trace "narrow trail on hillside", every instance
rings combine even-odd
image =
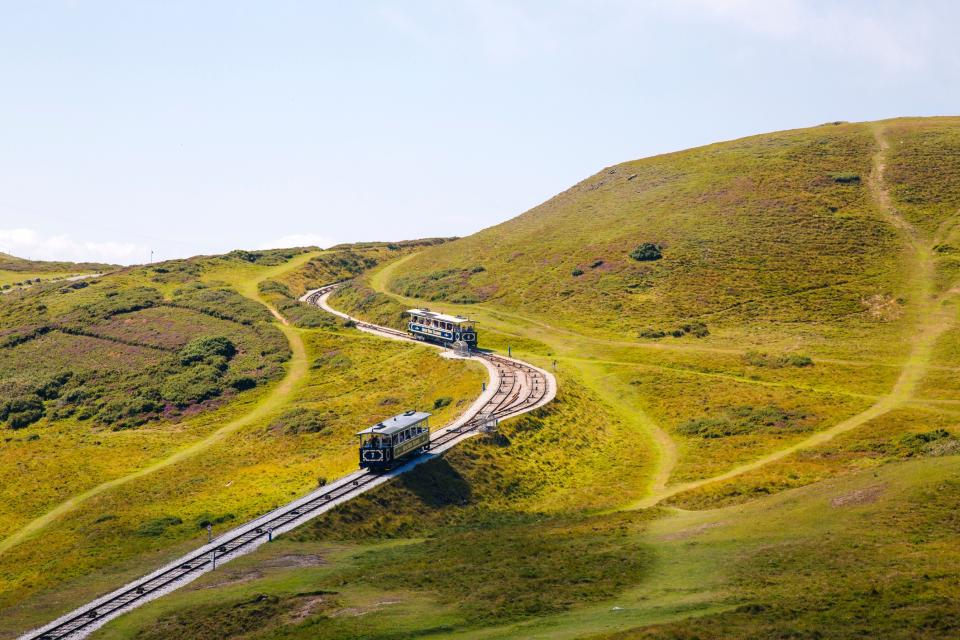
[[[907,404],[913,399],[918,385],[929,369],[935,343],[940,336],[952,326],[955,315],[951,307],[942,304],[956,293],[952,288],[942,295],[935,294],[935,267],[933,247],[939,238],[924,239],[919,231],[903,217],[894,205],[885,181],[886,157],[889,146],[881,127],[875,127],[874,131],[877,147],[868,186],[878,209],[892,227],[897,230],[906,246],[906,265],[912,302],[916,305],[915,331],[912,337],[912,348],[892,389],[864,411],[792,445],[712,477],[671,486],[634,505],[635,509],[649,507],[683,492],[738,476],[784,458],[798,451],[819,445]]]
[[[286,374],[267,396],[257,402],[251,411],[228,422],[204,438],[154,463],[123,476],[106,481],[64,501],[49,511],[31,521],[0,542],[0,554],[5,552],[38,532],[51,523],[93,498],[108,491],[198,455],[234,432],[263,418],[287,401],[294,390],[308,372],[308,361],[303,340],[299,332],[291,327],[286,319],[259,294],[258,283],[288,270],[297,268],[313,254],[305,254],[309,257],[300,256],[278,267],[265,272],[255,280],[237,288],[245,296],[265,305],[280,323],[279,328],[288,340],[292,354]]]

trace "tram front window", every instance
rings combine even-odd
[[[375,449],[384,448],[384,442],[382,436],[378,434],[368,434],[364,436],[361,444],[362,448]]]

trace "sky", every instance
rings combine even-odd
[[[470,234],[521,213],[606,166],[638,158],[773,130],[910,115],[960,114],[960,3],[950,1],[676,0],[515,0],[357,1],[0,0],[0,251],[31,258],[135,263],[232,250]]]

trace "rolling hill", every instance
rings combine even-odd
[[[402,309],[421,304],[479,319],[483,345],[557,368],[560,394],[540,415],[502,425],[500,439],[470,443],[438,464],[318,522],[281,552],[332,554],[349,540],[348,556],[327,569],[267,569],[269,557],[249,563],[264,578],[229,590],[230,602],[218,605],[195,592],[179,594],[166,606],[140,612],[125,630],[199,633],[206,623],[236,621],[236,609],[263,617],[254,638],[346,637],[599,638],[947,637],[958,632],[958,524],[948,512],[960,479],[956,318],[960,118],[932,118],[829,125],[757,136],[609,167],[519,217],[465,238],[418,252],[361,276],[332,300],[360,316],[398,325]],[[364,611],[364,624],[344,620],[344,611]],[[312,616],[289,618],[303,607],[316,607]],[[336,592],[310,599],[308,587]],[[107,637],[128,637],[120,624]]]
[[[356,467],[355,430],[405,408],[445,399],[434,415],[442,422],[458,414],[479,389],[483,368],[438,358],[434,350],[414,345],[385,344],[340,325],[332,316],[295,300],[306,288],[349,277],[418,245],[376,244],[325,251],[310,249],[242,251],[119,269],[95,278],[72,281],[44,280],[0,298],[0,490],[0,637],[13,637],[196,545],[210,522],[220,529],[264,512]]]
[[[21,258],[0,252],[0,290],[7,292],[15,289],[24,288],[43,281],[58,280],[80,277],[88,277],[94,274],[111,272],[119,267],[115,265],[96,263],[78,263],[55,261],[38,261]]]
[[[97,638],[293,639],[502,638],[682,639],[707,638],[942,638],[960,635],[960,524],[955,507],[960,496],[960,341],[956,297],[960,290],[960,118],[905,119],[866,123],[838,123],[747,138],[610,166],[519,217],[451,243],[377,250],[375,265],[347,259],[352,282],[333,295],[331,304],[360,317],[400,326],[403,310],[417,304],[478,319],[481,347],[513,354],[556,371],[560,389],[554,403],[513,421],[314,521],[289,536],[99,630]],[[353,367],[389,386],[430,374],[436,389],[464,372],[434,369],[434,360],[333,327],[317,329],[323,363],[308,389],[337,371],[329,398],[350,398]],[[330,259],[297,253],[275,268],[219,257],[200,277],[281,309],[307,284],[307,269],[329,275]],[[179,516],[188,524],[170,526],[170,543],[183,539],[199,505],[217,504],[205,488],[160,511],[161,497],[173,492],[169,480],[123,522],[130,532],[137,516]],[[70,535],[79,540],[116,501],[78,513]],[[18,586],[19,592],[61,597],[67,588]],[[291,450],[270,448],[268,467],[275,473]],[[7,566],[35,566],[33,557],[18,555]],[[182,478],[202,474],[194,467],[182,467]]]

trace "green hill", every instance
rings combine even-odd
[[[0,297],[0,499],[0,637],[12,637],[163,563],[204,539],[206,521],[221,529],[251,518],[356,468],[355,431],[396,412],[445,398],[446,406],[433,412],[440,424],[458,414],[477,395],[483,372],[478,365],[437,358],[435,350],[414,345],[387,343],[339,325],[332,316],[295,300],[305,289],[350,277],[419,245],[376,244],[325,251],[302,249],[235,252],[119,269],[98,277],[72,281],[45,280]]]
[[[767,134],[609,167],[514,220],[438,246],[377,248],[376,265],[346,254],[337,258],[301,255],[276,268],[228,261],[204,269],[204,278],[280,308],[336,263],[353,279],[331,302],[362,317],[400,326],[405,307],[426,305],[478,319],[481,347],[512,354],[557,371],[557,400],[530,415],[505,422],[494,435],[474,439],[227,567],[104,627],[96,638],[443,638],[940,638],[960,635],[960,528],[955,507],[960,487],[960,341],[956,297],[960,290],[960,117],[838,124]],[[308,389],[337,373],[327,398],[350,398],[357,377],[337,368],[343,355],[378,382],[359,394],[437,374],[434,385],[455,384],[462,371],[440,370],[414,350],[333,327],[315,329],[323,364]],[[168,505],[157,495],[129,516],[192,518],[197,504],[217,504],[206,490]],[[117,502],[77,514],[63,549]],[[259,439],[251,437],[241,448],[245,459],[279,455]],[[21,587],[14,595],[40,591],[47,607],[66,587]],[[37,565],[29,550],[8,558],[6,567]],[[185,538],[185,524],[171,526],[171,542]],[[22,620],[31,612],[11,607]]]
[[[896,526],[863,520],[808,533],[835,512],[822,511],[818,488],[876,483],[891,488],[920,478],[916,495],[889,494],[889,510],[902,514],[904,530],[929,532],[935,521],[918,496],[952,490],[960,471],[956,372],[960,366],[956,306],[960,205],[960,117],[838,124],[767,134],[608,167],[518,218],[390,264],[344,289],[333,302],[378,321],[397,323],[402,308],[421,304],[479,319],[482,346],[514,353],[559,370],[559,398],[536,419],[503,426],[507,446],[471,444],[447,460],[470,489],[470,504],[436,512],[407,497],[383,495],[383,511],[343,515],[373,538],[434,536],[439,541],[406,553],[377,555],[396,576],[418,570],[417,554],[432,551],[437,566],[464,562],[455,545],[438,542],[471,526],[494,527],[497,544],[523,559],[531,536],[590,530],[568,538],[572,557],[611,544],[617,557],[643,558],[643,551],[623,546],[603,518],[564,519],[613,510],[654,524],[617,525],[652,531],[680,527],[697,512],[712,513],[734,534],[702,556],[652,535],[640,536],[654,564],[630,570],[630,578],[604,573],[608,561],[597,557],[593,576],[583,577],[575,563],[545,562],[529,576],[511,575],[494,559],[471,558],[498,579],[499,589],[453,604],[445,591],[432,598],[434,613],[410,636],[427,635],[449,614],[462,637],[585,637],[620,628],[627,637],[940,637],[956,632],[958,584],[919,567],[960,568],[946,541],[960,537],[952,519],[940,532],[903,539]],[[607,587],[570,596],[557,586],[565,577]],[[442,583],[458,594],[472,590],[442,575],[416,576],[416,584]],[[837,504],[872,503],[884,488],[836,497]],[[914,477],[916,464],[937,460],[943,481]],[[778,534],[752,553],[754,534],[768,526]],[[908,568],[889,565],[890,552],[918,559]],[[786,517],[773,506],[814,501]],[[320,526],[319,540],[340,535],[333,523]],[[305,627],[293,626],[276,637],[302,637]],[[659,628],[651,624],[685,618],[692,621]],[[680,539],[703,539],[696,526]],[[626,610],[619,620],[597,611]],[[814,566],[819,556],[831,558],[826,568]]]
[[[6,292],[17,289],[27,287],[44,281],[59,280],[77,276],[87,276],[98,273],[105,273],[118,269],[116,265],[97,263],[77,263],[57,261],[38,261],[25,259],[0,252],[0,289]]]
[[[605,169],[520,216],[466,238],[425,251],[397,269],[390,288],[399,293],[441,303],[482,303],[545,317],[581,332],[617,333],[632,341],[642,332],[670,332],[687,322],[704,322],[710,331],[738,339],[769,343],[770,336],[810,339],[807,323],[816,322],[820,331],[839,329],[868,336],[887,329],[876,322],[909,311],[903,300],[912,290],[902,267],[902,244],[895,227],[870,193],[870,180],[879,124],[830,124],[819,127],[763,135],[625,163]],[[902,217],[930,238],[956,213],[960,197],[955,178],[960,169],[952,151],[958,143],[957,118],[883,122],[884,138],[891,144],[885,181]],[[943,237],[937,254],[943,265],[954,265],[952,239]]]

